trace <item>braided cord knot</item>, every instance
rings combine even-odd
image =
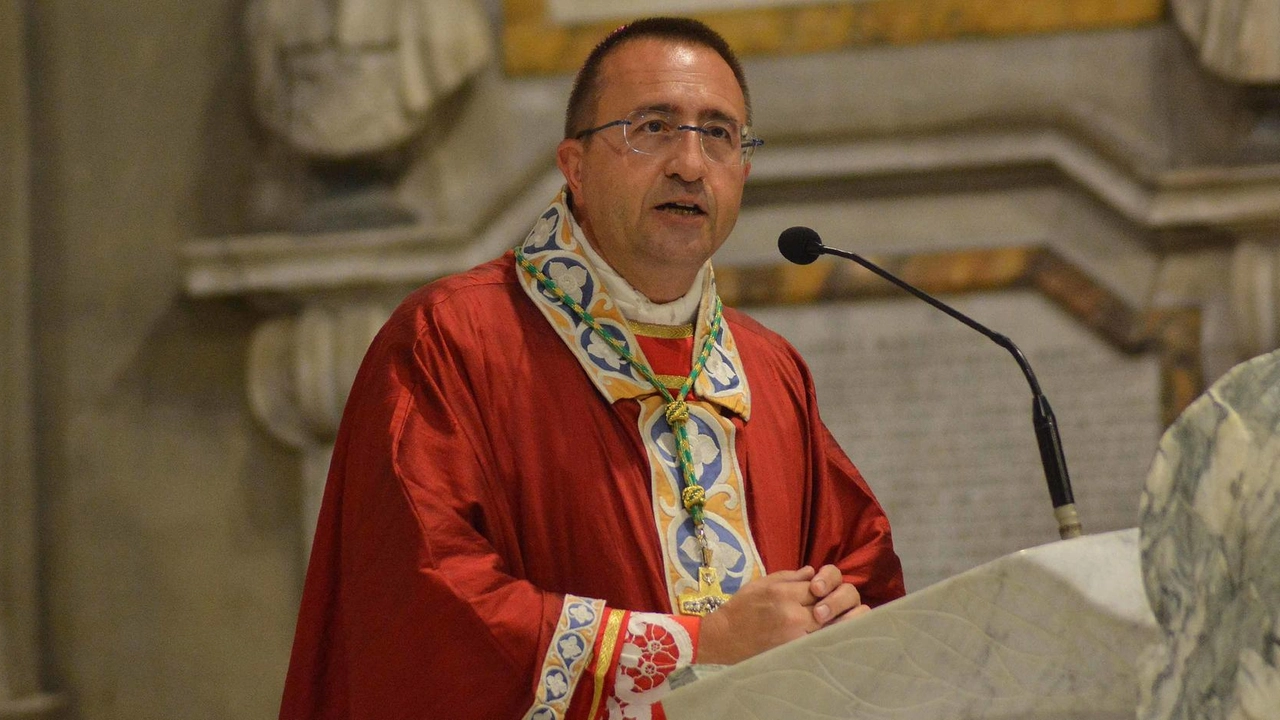
[[[667,404],[665,415],[667,421],[673,428],[678,425],[685,423],[689,418],[689,411],[687,403],[681,399],[676,399]]]
[[[687,510],[692,511],[696,507],[701,508],[705,503],[706,496],[705,491],[700,485],[692,485],[684,488],[682,492],[682,503]]]

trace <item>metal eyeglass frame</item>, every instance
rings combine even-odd
[[[624,140],[631,151],[641,154],[652,156],[656,154],[644,151],[633,146],[626,128],[633,124],[631,116],[642,114],[660,114],[670,116],[666,113],[658,113],[651,111],[634,111],[626,117],[609,122],[596,127],[580,131],[574,135],[574,139],[580,140],[598,132],[616,126],[622,127]],[[745,165],[750,159],[756,148],[764,145],[764,140],[760,138],[751,136],[748,128],[744,126],[744,135],[741,139],[741,148],[737,165]],[[678,124],[673,127],[678,131],[686,131],[698,133],[700,146],[705,157],[712,162],[722,165],[732,165],[734,164],[713,159],[707,151],[704,141],[710,131],[704,126]]]

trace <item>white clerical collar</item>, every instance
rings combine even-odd
[[[608,295],[618,306],[623,316],[629,321],[659,325],[683,325],[695,322],[701,299],[706,275],[709,267],[709,261],[700,268],[690,288],[682,297],[667,303],[655,303],[635,288],[609,265],[595,250],[574,217],[570,214],[571,227],[574,237],[582,245],[584,253],[603,282]]]

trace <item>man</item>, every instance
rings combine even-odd
[[[400,305],[371,347],[348,400],[320,516],[281,714],[281,718],[515,718],[658,717],[670,672],[692,662],[733,663],[902,595],[904,586],[885,517],[866,485],[821,423],[808,370],[790,344],[738,312],[720,308],[709,261],[735,224],[753,140],[742,70],[720,36],[692,20],[650,19],[621,28],[597,47],[578,76],[556,160],[568,183],[515,252],[419,290]]]

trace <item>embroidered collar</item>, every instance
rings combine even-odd
[[[583,241],[573,233],[574,224],[566,200],[566,190],[562,191],[541,216],[521,246],[526,258],[584,308],[640,362],[648,363],[618,304],[608,293],[598,271],[586,254]],[[597,389],[609,403],[657,394],[647,381],[566,307],[538,286],[537,281],[524,272],[517,272],[522,288],[576,358]],[[729,324],[722,322],[720,334],[693,389],[696,398],[717,405],[747,420],[750,413],[750,392]],[[704,337],[710,325],[716,294],[713,272],[707,271],[704,276],[694,333],[696,338]]]
[[[655,303],[633,287],[629,282],[608,265],[586,238],[584,233],[570,212],[568,219],[573,238],[579,243],[593,270],[600,279],[602,284],[629,322],[660,326],[673,326],[691,324],[696,317],[705,288],[706,278],[710,271],[710,262],[706,263],[699,270],[689,290],[684,296],[667,303]]]

